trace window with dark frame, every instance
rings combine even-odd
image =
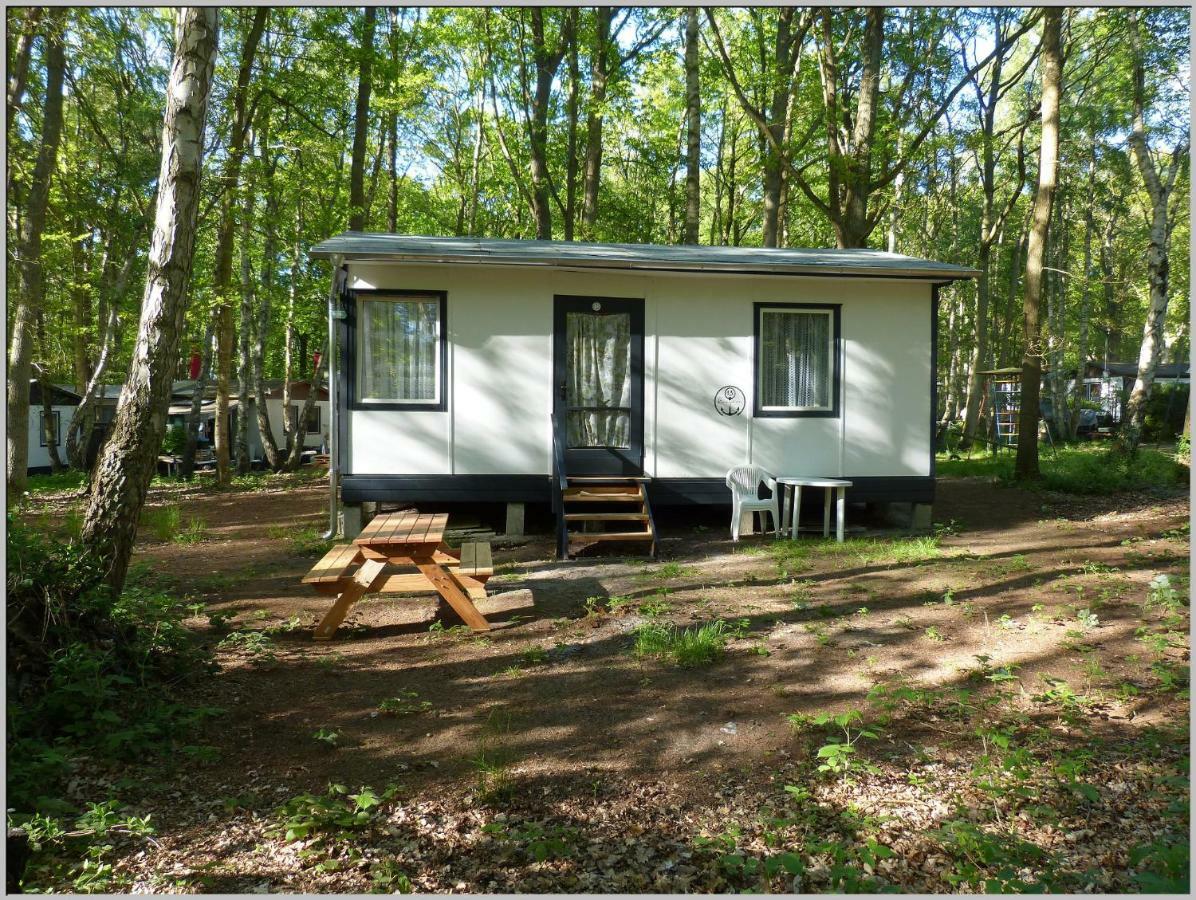
[[[445,295],[435,292],[420,293],[380,292],[358,295],[355,348],[354,403],[367,408],[371,406],[419,409],[445,409],[445,384]]]
[[[321,419],[320,406],[313,404],[308,413],[304,430],[305,434],[319,434],[321,431]],[[289,419],[293,431],[298,419],[299,413],[302,408],[302,404],[293,404],[290,409],[289,414]]]
[[[55,436],[54,442],[54,446],[61,446],[61,429],[60,412],[56,410],[51,412],[52,418],[52,424]],[[49,446],[46,441],[45,415],[44,410],[39,412],[39,446],[44,447]]]
[[[838,305],[813,305],[756,303],[755,308],[755,364],[756,368],[755,415],[763,417],[837,417],[839,413],[840,358],[840,318]]]

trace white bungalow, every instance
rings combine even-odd
[[[404,501],[430,508],[449,502],[553,503],[573,520],[607,522],[615,535],[646,539],[652,534],[651,505],[731,503],[723,477],[732,466],[754,463],[778,475],[834,476],[852,480],[847,502],[915,504],[927,524],[934,491],[936,309],[939,286],[978,274],[959,266],[871,250],[817,250],[575,243],[346,233],[317,244],[310,255],[332,261],[335,275],[328,308],[336,368],[332,394],[332,515],[343,502],[343,529],[355,534],[363,501]],[[569,502],[606,490],[633,506],[620,513],[601,503],[571,506]]]
[[[51,408],[48,431],[42,393],[42,385],[35,379],[30,382],[27,470],[30,474],[43,474],[51,472],[50,443],[57,447],[60,462],[66,463],[66,432],[72,416],[82,399],[76,392],[65,386],[49,385]]]

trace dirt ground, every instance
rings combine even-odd
[[[814,540],[809,553],[784,554],[765,537],[732,544],[722,516],[663,516],[661,562],[596,555],[558,564],[548,535],[495,549],[494,599],[478,605],[495,626],[489,634],[470,634],[431,597],[370,599],[357,605],[333,642],[313,642],[310,628],[331,602],[298,583],[320,552],[294,538],[326,522],[326,489],[319,484],[272,492],[201,494],[183,499],[183,514],[206,523],[205,539],[187,545],[142,537],[134,560],[142,573],[204,605],[190,624],[214,648],[219,672],[191,689],[193,702],[224,709],[195,741],[212,747],[212,760],[155,767],[134,801],[158,823],[154,842],[132,842],[118,865],[140,891],[504,891],[725,890],[755,883],[729,856],[768,857],[768,815],[783,807],[833,815],[860,871],[906,890],[952,891],[952,861],[932,829],[993,805],[1002,828],[1004,804],[977,789],[974,768],[988,746],[973,727],[952,721],[945,697],[955,689],[979,696],[1007,686],[990,673],[1011,672],[1007,705],[1021,716],[1018,735],[1037,728],[1060,748],[1093,746],[1085,778],[1102,785],[1100,802],[1045,801],[1057,815],[1016,821],[1019,837],[1075,870],[1077,890],[1131,888],[1129,846],[1156,833],[1162,810],[1132,800],[1160,777],[1129,748],[1187,722],[1187,691],[1158,689],[1154,664],[1188,666],[1186,605],[1180,639],[1151,655],[1139,630],[1154,624],[1144,605],[1152,577],[1167,572],[1187,597],[1188,499],[1175,495],[1078,498],[1022,491],[974,479],[944,479],[934,511],[939,537],[904,555],[879,550],[839,553]],[[272,831],[284,801],[306,792],[323,797],[328,785],[397,787],[396,800],[360,836],[291,839]],[[689,669],[633,654],[634,629],[651,620],[692,627],[718,618],[738,629],[721,662]],[[880,722],[881,736],[859,746],[876,769],[840,779],[815,771],[822,734],[809,718],[853,710]],[[766,883],[775,890],[834,887],[836,850],[806,846],[804,874]],[[940,694],[877,706],[877,684],[926,689]],[[404,716],[379,712],[381,701],[399,696],[427,706]],[[1069,716],[1059,683],[1079,697],[1082,723]],[[893,850],[893,858],[868,861],[869,839]],[[529,590],[531,603],[511,604],[502,593]],[[1057,776],[1035,795],[1057,797]],[[1175,764],[1166,748],[1153,761]]]

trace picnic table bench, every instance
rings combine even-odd
[[[485,542],[466,542],[455,552],[442,541],[447,519],[447,514],[421,514],[406,511],[376,516],[353,542],[333,546],[301,580],[320,593],[337,598],[314,631],[314,638],[324,640],[332,637],[354,603],[368,594],[438,593],[473,631],[484,631],[491,627],[472,602],[486,597],[485,583],[493,573],[491,547]],[[390,565],[417,569],[414,573],[386,573]]]

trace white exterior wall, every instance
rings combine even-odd
[[[29,407],[29,416],[27,469],[50,468],[51,462],[48,447],[41,446],[40,415],[43,409],[40,405]],[[58,445],[59,457],[62,462],[66,463],[66,449],[65,444],[67,429],[76,407],[72,405],[51,407],[59,414],[60,427],[59,434],[61,439]]]
[[[280,449],[285,447],[285,436],[283,428],[283,401],[279,399],[267,398],[265,402],[270,425],[276,444]],[[316,400],[314,405],[320,409],[320,432],[305,434],[304,448],[317,449],[322,445],[322,435],[328,434],[329,424],[329,402],[325,400]],[[305,401],[297,401],[293,400],[291,405],[297,405],[301,409]]]
[[[645,472],[657,478],[721,478],[730,466],[752,461],[778,474],[869,476],[926,476],[930,475],[931,287],[928,282],[876,279],[582,271],[542,268],[364,263],[350,265],[349,288],[447,291],[448,365],[448,411],[349,410],[349,474],[549,474],[551,470],[552,355],[554,294],[642,298],[645,305]],[[755,302],[840,304],[844,358],[840,418],[753,418]],[[714,393],[724,385],[738,385],[747,397],[747,409],[735,418],[717,414]]]

